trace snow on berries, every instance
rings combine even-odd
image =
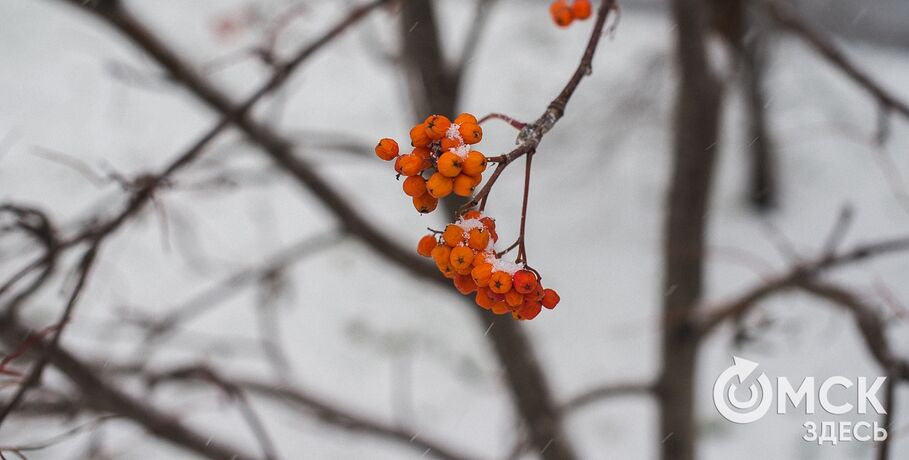
[[[567,0],[554,0],[550,6],[550,13],[554,22],[560,27],[564,28],[569,26],[575,20],[587,20],[592,14],[592,6],[590,0],[574,0],[570,6]]]
[[[417,251],[422,256],[432,258],[440,272],[447,278],[451,279],[456,289],[463,295],[473,295],[477,305],[498,315],[510,314],[516,320],[532,320],[545,308],[552,309],[559,303],[559,296],[553,289],[543,289],[537,272],[521,263],[502,260],[495,250],[495,242],[499,239],[496,231],[495,220],[475,210],[470,210],[455,222],[446,226],[444,230],[423,236],[418,242]]]
[[[442,115],[431,115],[410,130],[410,138],[413,149],[411,153],[401,154],[398,142],[389,138],[381,139],[375,147],[375,153],[381,160],[394,161],[394,168],[399,176],[407,176],[402,185],[404,193],[411,198],[414,208],[421,213],[429,213],[437,208],[438,201],[452,194],[464,197],[471,197],[475,189],[482,181],[482,175],[487,166],[487,157],[482,153],[472,149],[473,145],[479,143],[483,136],[483,131],[474,116],[464,112],[452,121]]]

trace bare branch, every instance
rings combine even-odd
[[[831,64],[841,70],[845,75],[867,91],[876,99],[885,112],[893,110],[909,120],[909,105],[895,96],[854,63],[830,40],[801,19],[793,7],[782,3],[778,0],[762,0],[773,18],[787,30],[802,39]]]

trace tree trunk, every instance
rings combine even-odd
[[[660,431],[662,458],[666,460],[691,460],[695,458],[697,436],[694,403],[695,376],[698,336],[687,317],[701,297],[703,285],[705,233],[711,185],[715,162],[722,86],[711,72],[705,48],[706,10],[704,0],[670,0],[673,16],[676,22],[676,47],[679,82],[675,111],[672,177],[667,201],[668,215],[665,225],[664,256],[664,286],[662,357],[662,373],[659,384]]]

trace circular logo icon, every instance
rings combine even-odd
[[[773,398],[771,381],[762,371],[758,377],[754,375],[759,365],[758,363],[734,356],[734,364],[723,372],[717,379],[714,386],[713,397],[715,406],[722,416],[733,423],[744,424],[751,423],[760,419],[768,412]],[[744,399],[739,399],[738,393],[747,390],[749,396]]]

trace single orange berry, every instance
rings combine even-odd
[[[575,1],[571,8],[574,18],[581,20],[586,20],[591,16],[592,12],[592,8],[591,4],[589,0],[575,0]]]
[[[474,176],[479,176],[487,169],[487,158],[483,153],[476,151],[471,151],[463,161],[462,164],[462,173]]]
[[[560,27],[568,27],[574,19],[574,14],[571,7],[570,8],[565,0],[555,0],[550,6],[550,13],[554,22]]]
[[[506,302],[509,306],[513,308],[517,308],[521,306],[524,302],[524,295],[512,289],[505,294],[505,298]]]
[[[489,287],[492,292],[500,294],[505,294],[512,288],[512,278],[507,272],[499,271],[492,273],[489,282]]]
[[[398,155],[399,151],[399,147],[396,141],[392,139],[388,138],[384,138],[379,141],[375,148],[375,152],[377,156],[383,160],[388,161],[392,160]]]
[[[450,224],[446,226],[446,227],[442,235],[442,239],[445,244],[452,248],[457,246],[463,241],[465,236],[464,232],[462,228],[454,224]]]
[[[522,294],[530,294],[535,290],[538,285],[536,277],[533,273],[527,270],[520,270],[514,274],[513,279],[514,290]]]
[[[560,302],[560,298],[556,291],[552,289],[545,289],[542,298],[541,302],[543,306],[549,309],[553,309]]]
[[[450,262],[452,267],[456,270],[462,270],[471,266],[474,256],[474,252],[469,248],[465,246],[460,246],[453,248],[450,254]]]
[[[490,291],[487,287],[478,287],[475,299],[477,305],[487,310],[491,309],[495,302],[489,295]]]
[[[437,162],[437,171],[445,176],[453,178],[459,175],[461,171],[463,159],[453,152],[446,152],[441,154]]]
[[[418,197],[414,197],[412,201],[415,208],[419,213],[423,214],[430,213],[435,210],[438,204],[438,199],[427,193]]]
[[[476,183],[474,177],[464,174],[458,174],[453,181],[453,193],[459,196],[466,197],[472,196]]]
[[[449,246],[442,244],[438,244],[431,250],[430,254],[437,266],[442,267],[450,263],[450,257],[451,249]]]
[[[474,283],[469,275],[458,275],[453,278],[454,285],[459,292],[463,295],[468,295],[476,291],[478,287]]]
[[[431,144],[432,140],[426,133],[426,127],[424,124],[420,124],[413,127],[410,132],[410,136],[413,147],[427,147]]]
[[[469,113],[462,113],[455,118],[454,123],[460,125],[470,123],[477,124],[478,122],[475,116]]]
[[[451,125],[450,121],[447,117],[440,115],[432,115],[425,120],[423,124],[425,127],[426,133],[429,138],[433,140],[438,140],[443,138]]]
[[[417,175],[418,176],[411,176],[403,181],[403,190],[405,194],[412,197],[416,197],[424,195],[427,191],[426,186],[426,181],[421,176]]]
[[[416,147],[411,154],[423,160],[422,168],[423,170],[427,169],[432,166],[430,158],[432,154],[430,149],[425,147]]]
[[[480,228],[472,228],[468,233],[468,246],[473,249],[479,251],[485,251],[488,245],[490,237],[489,232],[484,229]]]
[[[482,128],[478,124],[474,123],[467,123],[460,125],[459,132],[462,138],[466,144],[474,144],[478,143],[482,140],[483,134]]]
[[[399,156],[395,164],[395,168],[398,173],[405,176],[415,176],[420,174],[423,169],[423,160],[411,154]]]
[[[424,257],[431,257],[433,249],[438,245],[437,241],[434,235],[429,234],[422,237],[419,241],[417,247],[417,253]]]
[[[496,230],[496,226],[495,221],[493,218],[487,216],[485,217],[481,217],[480,220],[488,230],[492,231]]]
[[[453,190],[453,180],[436,171],[428,180],[426,184],[429,195],[436,198],[443,198],[451,194]]]
[[[487,257],[489,257],[486,253],[482,252],[478,252],[475,257],[474,259],[473,266],[477,266],[488,263],[487,261]]]
[[[491,264],[483,263],[474,267],[471,272],[471,276],[476,285],[482,287],[487,287],[489,283],[492,273],[493,268]]]
[[[464,213],[462,217],[466,220],[474,219],[478,219],[483,215],[477,210],[470,210],[465,213]]]
[[[457,274],[453,267],[449,264],[448,264],[444,266],[440,266],[439,269],[443,276],[450,279],[455,279],[453,278],[457,276]]]
[[[539,302],[527,300],[519,307],[517,311],[513,312],[513,318],[521,320],[531,320],[535,318],[541,311],[541,305]]]
[[[464,145],[462,141],[458,139],[454,139],[446,137],[440,140],[440,146],[442,151],[448,151],[452,149],[456,149],[461,146]]]
[[[509,312],[510,308],[507,303],[503,300],[497,301],[493,304],[491,311],[495,314],[499,315],[503,315]]]

